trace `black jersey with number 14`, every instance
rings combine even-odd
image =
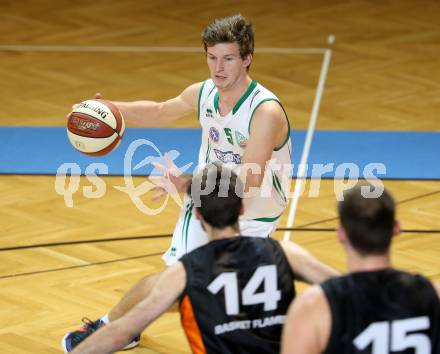
[[[242,354],[247,353],[272,354],[279,353],[281,332],[287,310],[295,295],[293,280],[293,274],[285,255],[278,242],[269,238],[240,237],[212,241],[181,258],[187,274],[187,284],[180,300],[180,309],[183,326],[194,353]]]

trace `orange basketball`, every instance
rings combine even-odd
[[[125,123],[122,114],[115,105],[108,101],[101,99],[85,100],[77,105],[68,117],[67,128],[67,135],[72,145],[80,152],[92,156],[100,156],[108,154],[116,148],[120,143],[125,130]]]

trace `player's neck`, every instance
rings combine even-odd
[[[231,86],[223,89],[219,87],[218,89],[219,95],[219,110],[221,115],[225,115],[229,113],[245,93],[251,84],[252,80],[247,73],[242,77],[241,77]]]
[[[372,255],[364,256],[360,255],[353,250],[347,252],[348,271],[353,272],[374,271],[389,268],[391,267],[391,261],[389,253],[382,255]]]
[[[238,227],[234,227],[230,226],[222,229],[211,228],[207,231],[209,234],[211,240],[216,240],[228,238],[236,237],[240,235],[240,233]]]

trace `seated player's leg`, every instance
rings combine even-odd
[[[157,280],[162,273],[157,273],[155,274],[151,274],[145,277],[140,280],[128,291],[114,308],[109,312],[108,317],[108,321],[114,321],[121,317],[125,314],[141,301],[149,295],[155,284]]]

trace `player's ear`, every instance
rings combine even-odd
[[[401,231],[400,221],[396,220],[393,227],[393,237],[399,235]]]
[[[345,230],[342,225],[339,225],[337,230],[337,234],[339,242],[343,243],[342,244],[346,243],[347,239],[346,231]]]
[[[195,215],[196,219],[202,221],[203,219],[202,214],[201,216],[200,209],[196,207],[194,208],[195,212]]]
[[[243,62],[243,66],[245,67],[249,67],[252,62],[253,57],[252,54],[247,54],[244,59]]]

